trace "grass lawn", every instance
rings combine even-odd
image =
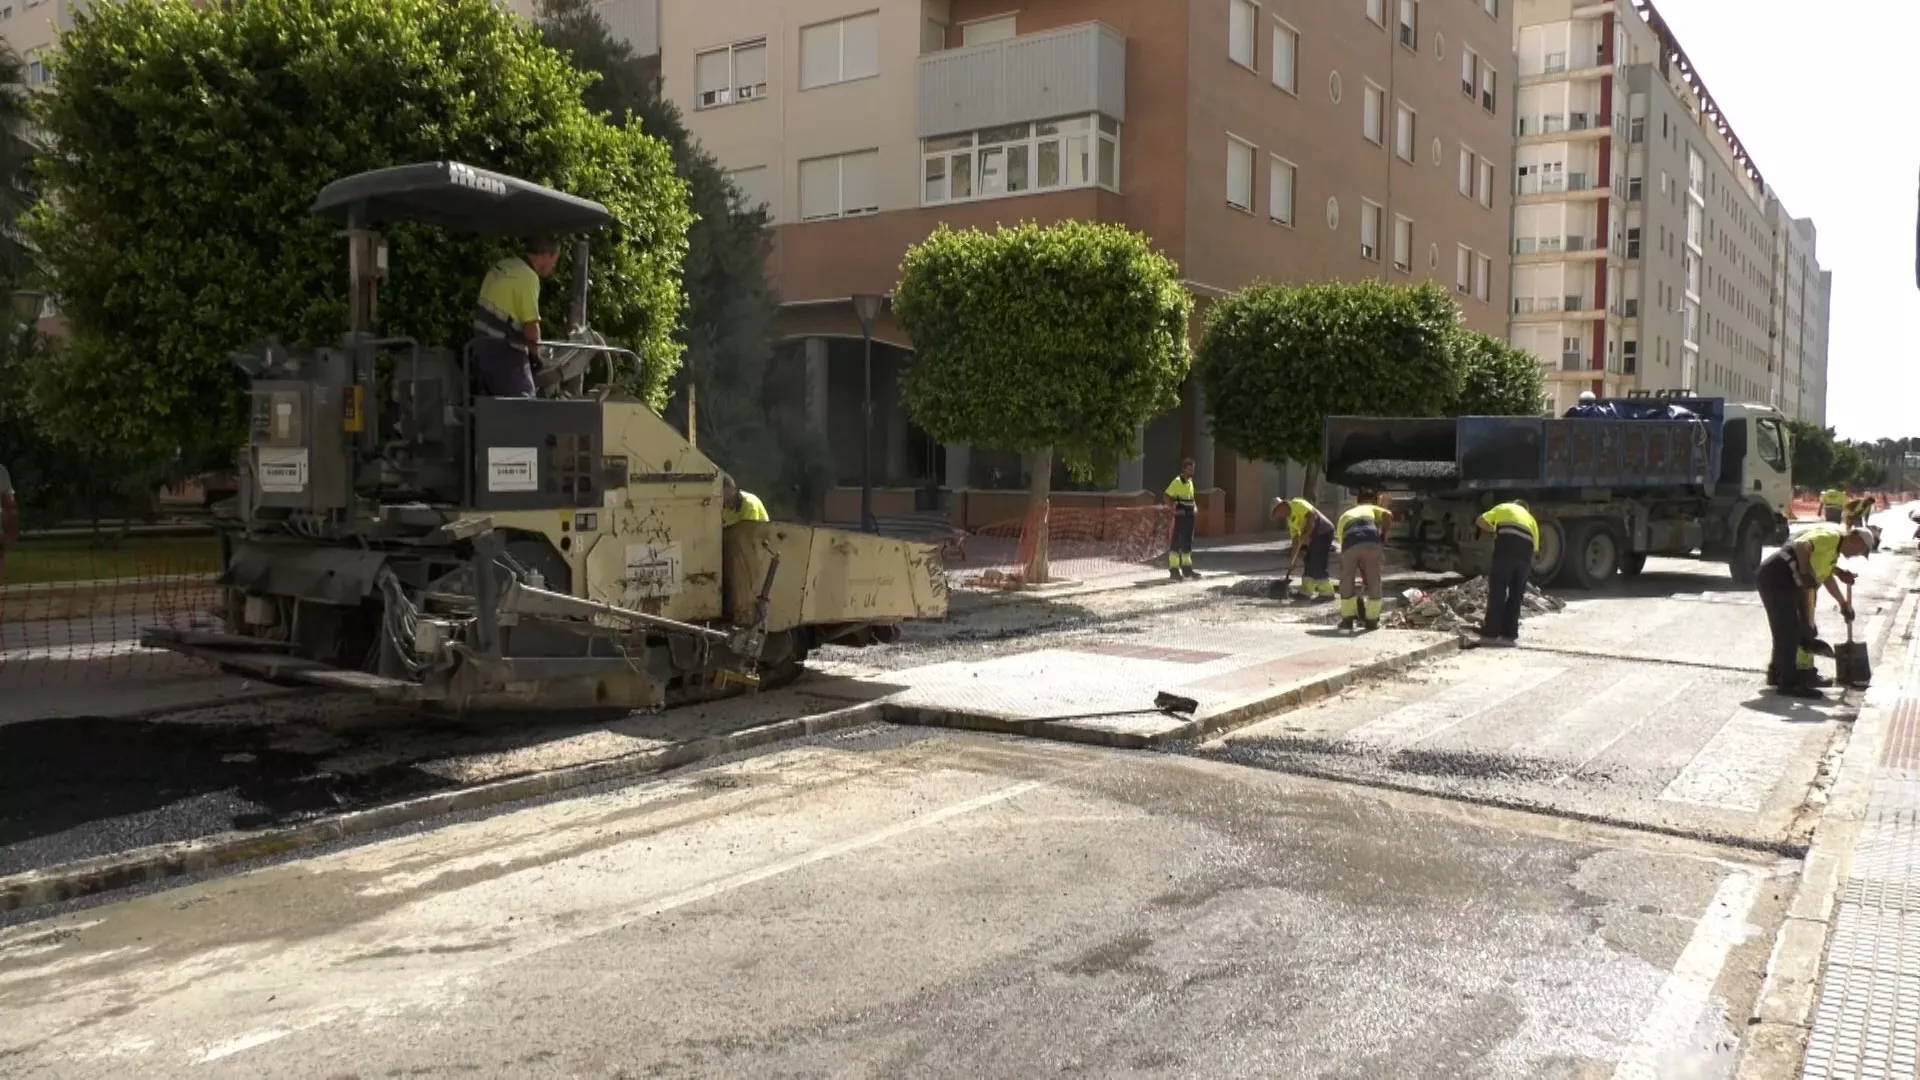
[[[142,537],[133,535],[118,541],[97,541],[90,538],[27,539],[6,548],[0,568],[0,585],[149,577],[160,578],[217,571],[219,567],[219,539],[212,535]]]

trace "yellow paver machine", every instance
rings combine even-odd
[[[226,631],[146,630],[143,643],[197,656],[255,678],[367,691],[382,698],[449,708],[656,708],[734,694],[791,680],[812,647],[893,641],[902,620],[946,615],[946,579],[936,548],[881,537],[785,523],[722,524],[720,469],[643,403],[621,398],[618,375],[639,358],[587,330],[588,248],[580,241],[572,251],[572,328],[567,340],[544,342],[537,398],[505,399],[479,395],[470,345],[458,350],[378,334],[376,296],[388,260],[379,228],[397,221],[499,236],[587,234],[613,220],[604,206],[505,175],[440,161],[382,169],[338,180],[319,192],[312,211],[344,226],[350,252],[350,329],[338,346],[293,351],[271,341],[234,358],[251,379],[251,436],[240,457],[241,491],[222,520]]]

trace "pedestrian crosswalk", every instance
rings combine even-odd
[[[1349,741],[1387,749],[1413,746],[1433,738],[1499,705],[1512,701],[1564,672],[1565,668],[1506,666],[1488,670],[1480,680],[1456,683],[1420,701],[1404,706],[1376,719],[1362,724],[1346,734]]]

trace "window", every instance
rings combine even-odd
[[[1386,0],[1366,0],[1366,15],[1369,20],[1384,28],[1386,24],[1385,10],[1386,6]]]
[[[1408,218],[1396,216],[1395,222],[1393,264],[1396,269],[1404,272],[1411,272],[1411,254],[1413,246],[1413,222]]]
[[[878,212],[878,150],[868,150],[847,154],[804,160],[799,163],[799,201],[801,221],[823,220]]]
[[[969,46],[992,43],[1012,38],[1016,33],[1016,20],[1013,14],[1000,16],[966,23],[962,26],[963,46]]]
[[[1629,142],[1636,144],[1645,143],[1645,117],[1633,117],[1629,125]]]
[[[1363,107],[1363,136],[1376,144],[1383,144],[1384,140],[1383,128],[1385,101],[1385,91],[1369,83],[1365,88]]]
[[[1270,159],[1269,190],[1269,211],[1271,220],[1291,226],[1294,222],[1297,169],[1294,164],[1276,156]]]
[[[921,51],[922,55],[944,51],[946,47],[947,25],[932,19],[924,19],[922,26],[922,38]]]
[[[1630,202],[1641,201],[1643,189],[1643,177],[1634,176],[1628,179],[1627,197]]]
[[[1397,103],[1396,128],[1396,152],[1401,159],[1410,162],[1414,161],[1415,145],[1415,112],[1404,103]]]
[[[1484,110],[1490,113],[1496,112],[1497,90],[1497,73],[1491,65],[1483,65],[1481,69],[1481,103]]]
[[[1468,294],[1472,288],[1472,267],[1473,253],[1467,246],[1462,245],[1457,248],[1456,259],[1456,291],[1463,295]]]
[[[1377,261],[1380,254],[1379,250],[1382,214],[1382,209],[1379,205],[1363,200],[1360,214],[1361,252],[1363,258]]]
[[[1399,41],[1405,48],[1418,51],[1417,23],[1418,13],[1417,0],[1398,0]]]
[[[1231,0],[1228,49],[1230,60],[1242,66],[1255,69],[1256,63],[1254,35],[1258,9],[1250,0]]]
[[[1483,207],[1491,208],[1493,204],[1494,165],[1490,160],[1483,158],[1480,161],[1480,172],[1477,190],[1478,200]]]
[[[1459,194],[1468,198],[1473,198],[1476,172],[1475,165],[1475,153],[1463,145],[1459,152],[1459,163],[1457,183]]]
[[[1272,68],[1272,81],[1275,86],[1290,93],[1297,93],[1297,66],[1299,42],[1299,35],[1292,27],[1276,20],[1273,29],[1272,54],[1270,60]]]
[[[1769,465],[1779,472],[1785,472],[1788,467],[1785,439],[1781,431],[1779,421],[1773,418],[1762,418],[1757,423],[1757,444],[1760,456]]]
[[[1641,257],[1642,233],[1640,227],[1632,227],[1627,230],[1626,239],[1626,256],[1631,259]]]
[[[767,66],[766,41],[761,39],[696,54],[696,109],[707,109],[756,99],[765,96]]]
[[[1020,123],[923,141],[923,206],[1095,185],[1117,190],[1119,124],[1105,117],[1078,116],[1034,123]]]
[[[1483,302],[1490,302],[1490,287],[1492,264],[1491,258],[1480,253],[1476,258],[1474,289],[1474,294],[1477,299]]]
[[[1630,340],[1622,343],[1624,374],[1636,374],[1638,354],[1638,341]]]
[[[877,13],[869,13],[803,28],[800,33],[801,59],[801,89],[807,89],[874,76],[878,73]]]
[[[1244,211],[1251,211],[1252,205],[1254,158],[1254,147],[1229,136],[1227,144],[1227,162],[1226,197],[1228,205]]]
[[[746,213],[769,205],[768,170],[763,166],[745,168],[729,172],[727,176],[735,189],[736,197],[735,208]]]
[[[1479,64],[1479,58],[1471,49],[1463,49],[1461,63],[1461,81],[1463,94],[1470,100],[1475,97],[1478,78]]]
[[[49,80],[46,68],[43,62],[37,58],[29,61],[27,65],[26,78],[27,84],[33,86],[43,85]]]

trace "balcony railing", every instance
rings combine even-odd
[[[1572,352],[1563,352],[1561,359],[1561,371],[1589,371],[1591,366],[1586,356],[1582,352],[1574,351]]]
[[[1555,74],[1565,72],[1567,65],[1567,56],[1565,52],[1548,53],[1545,58],[1543,70],[1543,74]]]
[[[1111,27],[1095,22],[984,44],[926,54],[918,58],[918,136],[928,138],[1011,124],[1095,113],[1125,122],[1126,39]]]
[[[1591,126],[1591,115],[1583,112],[1570,114],[1568,121],[1568,130],[1575,131],[1581,131],[1588,130]]]

